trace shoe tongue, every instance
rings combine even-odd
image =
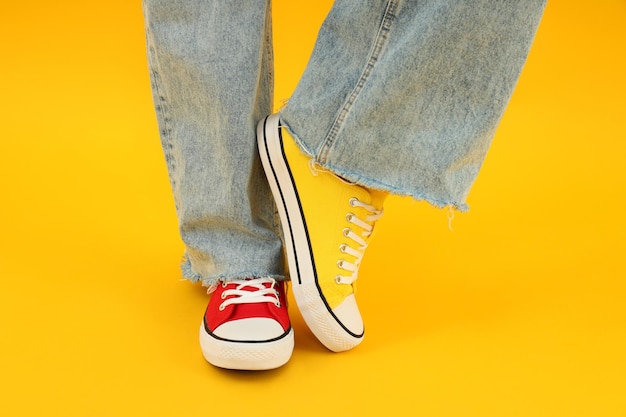
[[[371,196],[371,202],[370,204],[377,208],[379,210],[383,208],[383,205],[385,200],[389,194],[388,192],[379,190],[371,189],[369,190],[368,190]]]

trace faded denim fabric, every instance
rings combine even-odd
[[[546,2],[542,0],[336,0],[320,31],[313,54],[297,88],[280,117],[305,152],[314,157],[319,164],[356,183],[427,201],[437,206],[452,206],[466,211],[466,197],[477,174],[524,63]],[[186,247],[183,276],[210,285],[221,279],[266,276],[284,279],[284,263],[274,204],[259,161],[255,135],[256,122],[272,111],[272,82],[271,9],[269,0],[210,1],[206,0],[144,0],[149,70],[162,143],[176,205],[181,237]]]
[[[282,120],[307,153],[323,166],[354,182],[427,201],[438,206],[452,206],[466,211],[466,197],[478,172],[521,70],[545,5],[543,0],[428,0],[424,1],[380,0],[337,0],[322,27],[313,54],[297,89],[282,112]]]

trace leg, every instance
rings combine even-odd
[[[306,153],[314,157],[318,163],[357,183],[428,201],[438,206],[450,205],[466,210],[465,199],[481,165],[499,120],[508,102],[528,52],[546,1],[484,0],[468,2],[460,0],[369,0],[363,1],[337,0],[322,28],[314,52],[298,87],[282,114],[282,119]]]
[[[186,257],[183,267],[184,276],[193,281],[201,281],[213,291],[200,330],[200,343],[206,359],[217,366],[238,369],[267,369],[282,365],[290,358],[293,347],[293,335],[286,310],[284,287],[284,277],[281,240],[277,233],[274,204],[260,166],[254,135],[255,122],[272,108],[272,58],[269,1],[145,0],[144,5],[150,73],[161,137],[176,205],[181,236],[186,246]]]
[[[488,0],[472,2],[441,0],[422,1],[410,0],[337,0],[320,31],[313,55],[295,92],[279,118],[273,115],[260,123],[258,133],[261,157],[281,215],[295,298],[309,327],[328,348],[335,351],[350,349],[362,341],[363,325],[354,296],[354,286],[360,264],[375,222],[382,212],[383,191],[412,196],[440,206],[450,205],[466,210],[465,198],[481,164],[524,62],[544,6],[543,0],[525,2]]]
[[[254,126],[261,117],[272,110],[272,61],[269,2],[249,1],[228,2],[193,0],[145,0],[145,9],[149,62],[155,105],[179,221],[180,233],[186,248],[186,260],[182,270],[187,278],[209,286],[221,279],[230,279],[252,276],[270,276],[283,280],[281,241],[276,232],[275,208],[261,170],[255,145]]]

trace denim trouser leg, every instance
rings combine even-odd
[[[466,209],[465,199],[482,163],[499,120],[510,97],[526,57],[546,1],[542,0],[336,0],[320,31],[314,52],[298,87],[282,113],[282,120],[302,147],[323,166],[355,182],[442,205]],[[281,243],[276,228],[272,197],[259,164],[254,136],[256,121],[271,112],[272,67],[269,0],[212,1],[208,0],[144,0],[149,61],[155,105],[187,259],[183,269],[186,277],[210,285],[216,280],[249,276],[283,276]]]
[[[438,206],[452,206],[466,210],[466,197],[482,163],[493,135],[520,73],[545,5],[544,0],[336,0],[320,31],[314,51],[299,85],[282,113],[282,119],[303,149],[325,167],[357,183],[428,201]]]
[[[144,0],[144,9],[151,80],[160,133],[176,205],[180,231],[187,252],[182,271],[186,278],[211,285],[218,279],[230,279],[255,276],[269,276],[284,279],[281,241],[278,235],[273,199],[261,167],[256,147],[255,126],[258,120],[272,111],[272,57],[269,1],[249,0],[224,1],[188,0]]]

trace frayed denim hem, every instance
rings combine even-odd
[[[331,164],[322,164],[323,168],[353,183],[368,189],[372,189],[387,192],[394,195],[405,197],[409,197],[417,201],[424,201],[438,208],[442,209],[447,207],[461,212],[465,212],[469,211],[469,207],[466,203],[455,201],[445,201],[436,199],[431,197],[425,193],[421,193],[411,192],[404,189],[397,188],[368,177],[365,177],[353,171],[346,170]],[[288,124],[282,118],[280,121],[282,128],[286,128],[289,132],[302,152],[313,159],[313,154],[298,135],[294,133]]]
[[[272,278],[278,281],[286,281],[289,279],[283,275],[269,274],[265,274],[257,272],[246,271],[232,274],[226,274],[210,277],[203,277],[192,269],[190,262],[187,256],[184,256],[181,265],[181,270],[183,278],[193,283],[201,282],[202,286],[210,288],[220,282],[225,282],[243,279],[246,278],[256,278],[263,277]]]
[[[417,201],[424,201],[438,208],[442,209],[447,207],[461,212],[465,212],[469,211],[469,206],[465,203],[450,201],[441,201],[430,197],[423,193],[412,193],[388,185],[366,177],[361,177],[353,172],[344,170],[329,164],[326,168],[337,175],[365,188],[378,190],[388,192],[393,195],[405,197],[409,197]]]

